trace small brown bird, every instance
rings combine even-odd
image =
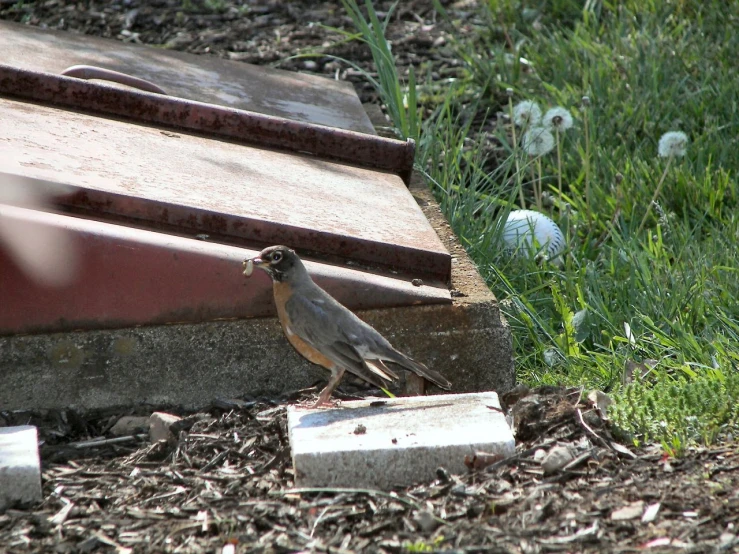
[[[327,385],[320,394],[314,407],[329,404],[329,399],[346,370],[376,386],[384,388],[399,377],[386,363],[391,363],[422,376],[443,389],[450,389],[451,383],[440,374],[413,360],[393,348],[385,338],[314,283],[297,254],[286,246],[273,246],[263,250],[258,257],[244,261],[245,275],[249,276],[255,267],[262,269],[272,278],[274,297],[279,319],[289,341],[304,358],[331,371],[331,376]]]

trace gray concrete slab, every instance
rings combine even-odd
[[[8,508],[18,505],[25,506],[42,501],[40,462],[38,448],[37,429],[33,426],[16,426],[14,427],[0,427],[0,513]]]
[[[70,407],[84,409],[143,404],[161,405],[172,404],[195,408],[208,404],[215,398],[245,395],[274,394],[309,386],[329,373],[300,357],[288,343],[275,317],[248,320],[146,327],[131,329],[0,337],[0,364],[3,374],[0,403],[3,409],[38,409]],[[441,305],[366,311],[358,313],[388,338],[396,347],[439,371],[451,380],[454,392],[471,392],[483,389],[507,390],[513,386],[509,329],[501,323],[495,303],[481,303],[466,305]]]
[[[508,456],[515,452],[515,441],[503,414],[495,392],[458,395],[445,395],[345,402],[333,409],[307,409],[298,405],[288,407],[288,428],[297,487],[356,487],[386,490],[434,478],[437,468],[442,467],[455,475],[467,472],[464,459],[478,452]]]

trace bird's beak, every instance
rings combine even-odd
[[[251,261],[255,266],[259,267],[265,264],[265,263],[260,257],[256,257],[251,260]]]

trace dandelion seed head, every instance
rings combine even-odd
[[[685,155],[687,150],[688,138],[685,133],[678,131],[671,131],[663,134],[659,140],[658,149],[658,153],[660,157],[681,157]]]
[[[591,101],[589,96],[583,96],[581,102],[583,107],[587,108],[588,107],[591,105]]]
[[[559,355],[556,350],[552,349],[548,349],[543,352],[543,358],[545,362],[549,367],[553,367],[559,360]]]
[[[522,146],[527,153],[532,156],[542,156],[552,151],[555,145],[555,139],[551,131],[541,126],[537,126],[530,129],[524,133],[522,141]]]
[[[514,123],[519,126],[532,126],[537,125],[541,122],[542,113],[537,103],[532,101],[521,101],[514,107],[513,114]]]
[[[544,126],[561,133],[569,129],[573,126],[573,118],[569,111],[563,107],[558,106],[548,110],[543,117],[542,123]]]
[[[513,89],[509,87],[510,88],[506,88],[506,94],[508,97],[512,97],[514,92]]]

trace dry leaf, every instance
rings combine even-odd
[[[660,502],[649,505],[645,510],[641,520],[643,524],[644,523],[648,523],[653,522],[656,518],[658,514],[661,505]]]
[[[637,501],[622,507],[611,513],[611,520],[616,521],[622,521],[634,519],[640,517],[644,512],[644,501]]]

